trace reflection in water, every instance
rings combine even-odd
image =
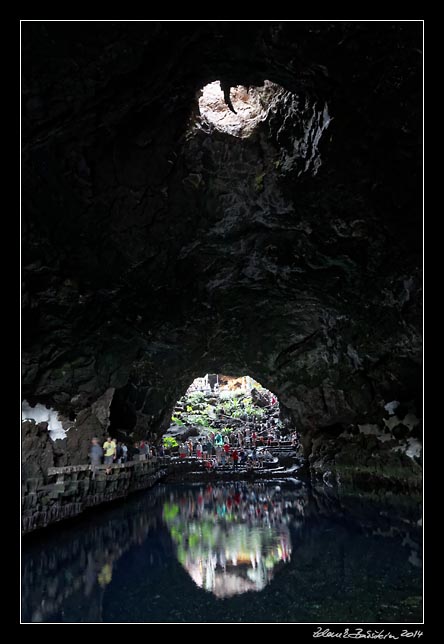
[[[200,490],[197,496],[191,491],[180,494],[171,494],[170,499],[163,507],[163,516],[177,549],[177,558],[197,585],[219,597],[228,597],[250,591],[261,591],[272,578],[279,563],[289,561],[291,553],[291,539],[287,523],[289,519],[279,487],[266,490],[262,488],[235,486],[208,486],[204,491]]]
[[[340,497],[282,482],[280,490],[274,483],[253,485],[240,483],[212,486],[160,486],[112,508],[96,510],[74,522],[60,525],[24,540],[22,558],[22,621],[27,622],[91,623],[132,622],[417,622],[422,620],[422,589],[420,507],[415,500],[391,497],[384,502],[356,497]]]
[[[24,621],[36,622],[55,621],[60,622],[69,621],[73,598],[82,608],[79,615],[74,615],[71,621],[101,621],[103,592],[112,581],[114,566],[128,550],[144,543],[151,531],[155,531],[159,521],[155,511],[157,500],[156,495],[148,495],[141,500],[131,501],[125,506],[108,510],[96,517],[83,517],[70,526],[62,524],[27,539],[22,556],[22,617]]]

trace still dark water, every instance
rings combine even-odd
[[[69,525],[65,524],[24,540],[22,558],[22,622],[343,622],[422,622],[422,588],[420,506],[410,499],[389,497],[383,503],[352,497],[346,499],[307,489],[301,484],[275,481],[269,484],[163,485],[139,495],[116,507],[98,510]]]

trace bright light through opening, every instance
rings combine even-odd
[[[202,120],[212,124],[217,130],[242,138],[249,136],[258,124],[266,118],[270,104],[270,100],[280,88],[266,80],[263,87],[252,87],[248,88],[241,86],[230,87],[230,99],[235,112],[231,111],[225,101],[219,80],[204,86],[199,102],[199,109]]]

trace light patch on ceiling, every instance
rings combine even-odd
[[[271,98],[282,89],[267,80],[262,87],[253,87],[235,86],[230,88],[229,97],[234,113],[227,103],[219,81],[215,81],[203,87],[199,101],[199,109],[202,120],[213,125],[217,130],[242,138],[249,136],[259,123],[265,119],[268,113]]]

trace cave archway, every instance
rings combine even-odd
[[[280,415],[280,409],[277,397],[248,375],[238,376],[219,374],[206,374],[193,380],[183,396],[175,404],[169,427],[163,439],[164,446],[172,448],[193,436],[206,445],[209,439],[214,446],[214,439],[219,435],[218,442],[225,440],[233,445],[248,446],[279,444],[281,433],[289,434],[289,427],[284,428]],[[194,438],[191,443],[197,443]]]
[[[415,25],[291,24],[226,25],[209,23],[196,26],[192,41],[185,25],[120,25],[92,24],[82,43],[76,31],[66,23],[25,24],[24,29],[23,276],[23,399],[47,402],[55,412],[62,408],[76,419],[75,430],[67,433],[68,452],[75,463],[79,436],[108,430],[110,394],[99,404],[106,392],[118,389],[122,407],[130,395],[136,398],[134,415],[122,420],[135,434],[165,431],[175,401],[199,372],[251,373],[278,397],[302,433],[340,424],[384,426],[385,405],[397,399],[410,411],[415,410],[421,359],[421,241],[418,235],[419,167],[418,142],[421,38]],[[219,131],[189,130],[190,112],[198,110],[196,93],[216,78],[225,88],[262,86],[266,78],[285,89],[277,103],[248,139],[229,137]]]

